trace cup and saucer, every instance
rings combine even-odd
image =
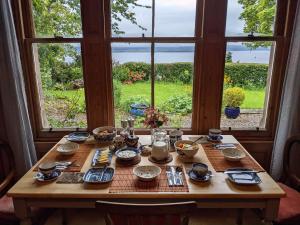
[[[209,129],[209,134],[207,138],[208,141],[213,142],[221,142],[221,141],[223,138],[221,134],[223,132],[219,129]]]
[[[212,172],[208,170],[208,166],[206,164],[202,163],[193,163],[192,167],[190,171],[188,171],[188,175],[190,178],[192,180],[200,182],[204,182],[209,181],[212,175]]]
[[[48,162],[44,163],[41,163],[38,167],[38,172],[34,177],[37,181],[44,182],[56,180],[61,174],[61,172],[60,170],[56,168],[56,164],[53,162]]]

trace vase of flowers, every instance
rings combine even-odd
[[[165,114],[160,112],[158,109],[153,108],[149,108],[145,110],[145,119],[143,122],[146,127],[151,128],[151,142],[153,142],[154,137],[156,133],[166,133],[166,131],[163,131],[160,127],[168,122],[168,118]]]

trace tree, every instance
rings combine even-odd
[[[228,51],[230,52],[226,52],[225,61],[227,63],[232,63],[232,52]]]
[[[36,36],[41,37],[49,36],[76,37],[80,37],[82,34],[82,29],[80,11],[80,0],[32,0],[33,10],[33,14]],[[81,61],[81,56],[78,48],[73,44],[38,44],[38,48],[41,78],[42,78],[43,87],[48,88],[57,83],[67,83],[82,76]],[[128,20],[143,30],[147,29],[138,24],[136,19],[136,15],[133,10],[136,7],[144,7],[149,8],[149,6],[138,4],[138,0],[113,0],[111,3],[113,23],[112,24],[112,30],[117,34],[121,34],[125,32],[119,29],[119,24],[123,19]]]
[[[250,34],[254,33],[258,33],[261,35],[273,35],[273,27],[275,18],[276,4],[276,0],[238,0],[238,3],[242,5],[243,10],[239,18],[245,21],[245,25],[243,31]],[[252,48],[256,48],[260,46],[269,46],[272,44],[269,42],[259,42],[261,43],[255,42],[257,43],[246,44],[247,46]]]

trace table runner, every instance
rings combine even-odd
[[[188,186],[186,180],[184,173],[182,175],[184,186],[173,187],[169,187],[167,179],[166,170],[166,166],[160,166],[162,171],[159,177],[152,181],[145,182],[143,181],[139,181],[132,171],[134,167],[116,167],[114,177],[109,189],[109,193],[135,192],[189,192]]]
[[[257,163],[245,152],[246,155],[247,156],[239,161],[229,161],[225,159],[221,151],[222,150],[215,149],[210,142],[209,144],[208,144],[201,144],[209,160],[216,172],[223,172],[228,169],[231,168],[237,167],[242,168],[247,168],[252,169],[259,172],[266,171]],[[240,150],[244,151],[242,147],[238,144],[234,145]]]
[[[71,155],[63,155],[56,151],[56,149],[59,145],[44,158],[40,163],[54,161],[71,161],[71,162],[75,161],[74,164],[63,170],[66,172],[80,172],[89,154],[91,149],[94,148],[94,145],[86,144],[80,144],[78,149],[75,154]],[[39,163],[34,169],[34,171],[37,171],[38,169]]]

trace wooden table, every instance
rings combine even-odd
[[[153,192],[109,193],[109,187],[105,186],[90,188],[83,184],[59,184],[54,182],[45,184],[37,183],[33,178],[36,172],[31,169],[9,190],[8,195],[13,197],[16,215],[22,220],[21,224],[31,224],[30,215],[30,207],[61,208],[95,208],[95,200],[112,200],[128,202],[168,202],[193,200],[197,201],[199,208],[235,208],[239,209],[252,208],[257,208],[264,209],[264,214],[265,222],[269,223],[276,218],[278,210],[280,198],[285,196],[285,192],[278,186],[268,173],[264,172],[259,173],[262,183],[256,186],[241,186],[235,185],[226,179],[226,175],[220,172],[215,172],[207,158],[203,149],[200,144],[200,149],[195,157],[194,161],[199,161],[207,164],[214,175],[209,183],[194,183],[188,179],[189,193],[177,192],[173,193],[163,192]],[[81,171],[87,171],[90,167],[91,159],[96,149],[92,149]],[[225,135],[222,143],[238,143],[236,139],[229,135]],[[177,153],[173,152],[173,161],[169,163],[171,165],[183,163]],[[141,143],[150,143],[150,136],[140,136]],[[142,157],[141,164],[152,164],[146,157]],[[58,144],[64,143],[66,140],[63,138]],[[192,135],[184,136],[184,139],[188,139]],[[115,164],[113,159],[112,165],[114,168]],[[47,157],[48,152],[43,158]],[[54,146],[51,151],[56,147]]]

